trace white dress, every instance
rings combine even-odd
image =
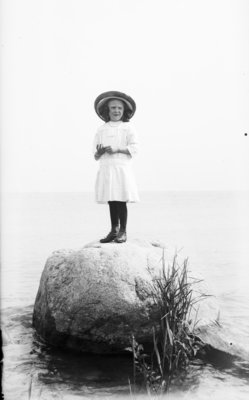
[[[101,144],[103,146],[111,146],[113,150],[120,149],[122,150],[129,149],[130,156],[122,153],[109,154],[105,153],[99,158],[99,169],[97,175],[95,186],[95,198],[98,203],[106,203],[109,201],[139,202],[139,198],[135,180],[131,166],[133,156],[137,153],[138,148],[138,144],[135,130],[132,125],[128,122],[117,121],[117,122],[110,121],[101,126],[97,131],[94,141],[93,150],[95,154],[96,150],[96,146]]]

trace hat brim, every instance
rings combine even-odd
[[[134,100],[129,96],[121,92],[115,91],[109,91],[103,93],[97,97],[94,103],[94,107],[97,114],[101,119],[105,120],[105,118],[102,114],[103,107],[108,101],[116,99],[122,101],[126,104],[130,111],[130,118],[132,118],[136,110],[136,104]]]

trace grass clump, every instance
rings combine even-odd
[[[167,393],[172,381],[180,371],[185,370],[191,361],[203,347],[203,343],[194,333],[197,320],[197,311],[194,305],[207,296],[203,294],[194,297],[194,285],[201,281],[188,277],[188,259],[184,260],[183,265],[179,266],[176,254],[174,257],[171,265],[166,266],[164,254],[163,252],[162,263],[162,268],[158,277],[152,277],[152,282],[145,290],[145,295],[149,300],[150,308],[149,312],[153,327],[152,330],[152,345],[153,351],[149,354],[145,353],[143,345],[136,342],[135,336],[132,339],[132,346],[134,366],[134,384],[136,385],[137,379],[142,380],[148,394],[159,394]],[[193,314],[195,319],[193,322]]]

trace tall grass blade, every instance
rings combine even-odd
[[[195,311],[195,304],[207,297],[201,293],[194,297],[194,291],[193,286],[200,281],[191,277],[191,282],[188,276],[188,259],[185,259],[181,267],[178,263],[177,254],[173,257],[171,264],[166,266],[164,248],[161,261],[162,263],[162,269],[159,276],[152,276],[152,284],[148,286],[146,294],[152,303],[152,308],[151,321],[153,325],[152,336],[153,351],[151,355],[151,362],[140,355],[141,351],[134,338],[132,340],[132,345],[134,360],[134,370],[138,368],[144,375],[147,393],[155,392],[163,394],[168,391],[173,378],[181,369],[187,367],[192,357],[196,356],[198,350],[203,344],[194,333],[197,321],[198,310]],[[196,312],[194,323],[190,320],[190,312],[191,314],[191,319],[194,312]],[[135,384],[136,378],[135,370],[133,378]],[[156,315],[159,321],[154,320]]]

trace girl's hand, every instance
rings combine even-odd
[[[106,147],[105,147],[100,144],[101,145],[97,145],[96,148],[97,152],[100,156],[104,154],[106,150]]]
[[[105,149],[105,151],[109,154],[113,154],[118,153],[118,150],[111,147],[112,146],[107,146]]]
[[[96,152],[94,156],[96,161],[97,160],[105,153],[106,150],[106,147],[104,147],[100,144],[101,145],[97,145],[96,148]]]
[[[128,149],[125,149],[121,150],[123,149],[114,148],[110,146],[107,146],[105,149],[108,154],[113,154],[120,153],[125,154],[130,156],[131,155]]]

